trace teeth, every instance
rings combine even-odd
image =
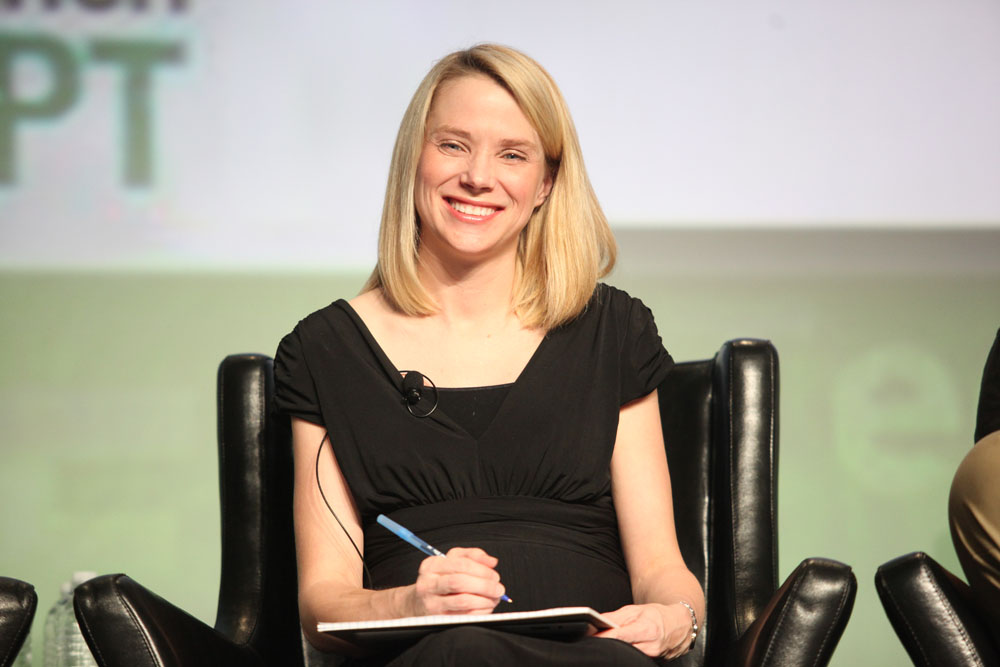
[[[451,206],[456,210],[464,214],[484,217],[493,213],[498,209],[487,207],[477,206],[463,203],[454,200],[450,200]]]

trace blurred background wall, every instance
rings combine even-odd
[[[971,445],[980,372],[1000,318],[1000,8],[987,0],[793,2],[509,1],[501,4],[218,0],[0,0],[0,508],[0,574],[30,580],[40,592],[34,638],[37,661],[45,613],[73,571],[125,572],[210,624],[214,619],[219,563],[214,374],[221,357],[234,352],[273,352],[280,337],[310,311],[357,292],[374,261],[374,241],[389,157],[399,119],[420,78],[441,54],[480,41],[500,41],[531,53],[555,76],[573,112],[592,179],[621,244],[620,264],[610,279],[652,307],[666,345],[677,359],[707,358],[728,338],[748,336],[773,339],[781,356],[780,576],[808,556],[830,556],[854,565],[860,588],[854,615],[832,664],[908,665],[873,590],[873,570],[887,559],[919,548],[959,572],[947,531],[946,500],[952,472]]]

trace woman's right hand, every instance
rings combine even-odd
[[[413,615],[468,614],[491,613],[505,592],[495,567],[498,561],[481,549],[456,547],[449,550],[446,557],[430,556],[421,562],[417,579],[412,589],[411,602]]]

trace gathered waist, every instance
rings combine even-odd
[[[460,499],[398,509],[385,514],[390,518],[406,527],[443,552],[454,546],[475,546],[500,543],[535,544],[551,549],[561,549],[599,560],[612,567],[621,569],[625,567],[613,504],[609,495],[585,504],[525,496],[497,496]],[[366,562],[375,566],[400,557],[409,557],[415,549],[378,524],[371,516],[364,527]]]

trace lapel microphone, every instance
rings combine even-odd
[[[409,406],[413,406],[419,403],[423,394],[424,380],[424,376],[420,373],[416,371],[406,371],[402,382],[404,400]]]
[[[432,381],[418,371],[410,370],[406,371],[399,371],[403,374],[402,389],[403,401],[411,415],[421,418],[427,417],[434,412],[438,404],[438,396],[436,387]],[[430,403],[429,409],[426,403]]]

